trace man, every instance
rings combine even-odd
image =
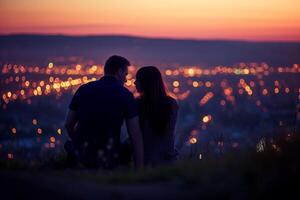
[[[134,98],[131,92],[123,86],[128,72],[129,61],[125,58],[114,55],[107,60],[104,67],[104,76],[99,80],[85,84],[79,87],[72,99],[69,108],[66,119],[65,126],[70,137],[71,141],[66,142],[65,147],[69,157],[79,161],[89,167],[98,167],[113,168],[119,165],[123,158],[122,146],[120,143],[120,135],[122,123],[125,120],[129,136],[133,149],[133,155],[135,166],[140,169],[143,165],[143,148],[142,137],[139,125],[137,106]]]

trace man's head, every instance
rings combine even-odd
[[[123,82],[126,82],[126,77],[128,73],[128,66],[130,66],[130,62],[125,58],[120,56],[114,55],[110,57],[109,57],[104,66],[104,74],[107,75],[116,77],[119,80]]]

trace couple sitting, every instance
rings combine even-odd
[[[136,167],[140,168],[144,166],[154,166],[171,163],[176,157],[176,153],[174,147],[174,131],[176,122],[178,106],[176,101],[168,95],[160,72],[156,67],[150,66],[140,68],[136,75],[135,86],[140,95],[139,99],[135,99],[132,93],[124,86],[128,72],[129,60],[120,56],[111,56],[106,62],[104,68],[104,75],[101,79],[80,86],[72,98],[66,118],[65,126],[71,139],[65,143],[65,149],[68,155],[68,159],[69,163],[77,164],[79,162],[88,167],[100,167],[111,169],[124,164],[129,163],[132,155]],[[129,139],[124,143],[120,142],[121,127],[125,119]]]

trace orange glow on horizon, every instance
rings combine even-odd
[[[86,1],[74,0],[47,0],[43,1],[31,0],[24,1],[20,0],[2,0],[0,4],[1,19],[0,20],[0,34],[21,33],[59,34],[76,35],[105,35],[109,34],[120,35],[134,35],[150,37],[184,38],[205,39],[228,39],[261,40],[300,41],[300,16],[297,11],[300,7],[300,0],[274,0],[265,2],[257,0],[246,0],[242,1],[228,0],[212,0],[208,1],[188,0],[184,1],[174,0],[147,0],[143,1],[137,0],[118,0],[106,1],[90,0]]]

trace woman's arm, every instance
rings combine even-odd
[[[175,99],[172,99],[171,110],[167,132],[168,138],[168,148],[171,154],[174,154],[175,144],[175,135],[177,119],[178,115],[178,111],[179,107]],[[171,155],[169,156],[173,156],[175,155]]]
[[[135,166],[136,168],[141,169],[143,168],[144,160],[144,151],[142,134],[140,128],[139,124],[139,120],[138,116],[135,116],[135,117],[128,119],[126,119],[126,124],[128,132],[129,135],[133,146],[133,154]]]
[[[67,113],[65,123],[65,127],[70,138],[73,139],[74,137],[76,124],[77,122],[77,116],[76,111],[74,111],[69,109]]]

